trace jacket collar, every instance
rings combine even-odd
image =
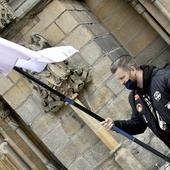
[[[143,65],[139,67],[141,68],[139,69],[143,70],[143,89],[144,91],[148,91],[148,87],[149,87],[152,74],[153,69],[156,68],[155,66]]]

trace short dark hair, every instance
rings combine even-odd
[[[133,66],[137,69],[139,69],[139,67],[135,60],[130,55],[126,55],[126,54],[121,56],[111,64],[110,70],[112,73],[112,75],[113,73],[114,75],[118,68],[122,68],[125,72],[126,71],[130,70],[131,66]]]

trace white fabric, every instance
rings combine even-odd
[[[45,49],[38,51],[34,51],[26,48],[20,45],[7,40],[3,38],[0,38],[0,72],[5,75],[8,75],[14,66],[20,67],[32,70],[33,71],[40,72],[44,69],[47,64],[48,63],[59,62],[63,61],[74,54],[78,51],[74,47],[70,46],[53,47]]]

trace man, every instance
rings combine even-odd
[[[127,89],[132,90],[129,96],[129,102],[132,108],[132,112],[131,119],[127,120],[118,120],[114,121],[110,118],[104,119],[106,120],[100,123],[110,131],[114,125],[126,132],[132,135],[143,133],[148,126],[159,139],[161,139],[170,149],[170,69],[158,69],[153,66],[147,66],[147,65],[139,67],[132,57],[124,55],[111,64],[111,71],[114,75],[120,82],[123,86],[124,84]]]

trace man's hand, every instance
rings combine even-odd
[[[112,129],[112,128],[114,125],[114,121],[110,118],[106,118],[105,121],[100,122],[100,124],[106,128],[108,130]]]

